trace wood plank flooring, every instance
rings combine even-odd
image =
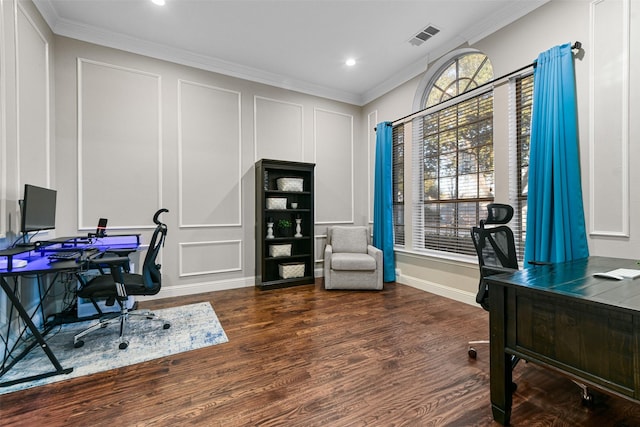
[[[103,373],[0,396],[0,426],[305,426],[498,426],[492,420],[489,397],[488,346],[480,346],[477,361],[467,358],[467,340],[488,337],[488,313],[481,309],[398,284],[386,284],[384,292],[324,291],[319,280],[315,285],[267,291],[246,288],[147,302],[140,306],[158,308],[210,300],[228,336],[227,343]],[[582,408],[578,388],[567,379],[530,363],[520,363],[513,376],[519,387],[514,395],[512,426],[640,426],[640,405],[619,398],[597,393],[594,409]]]

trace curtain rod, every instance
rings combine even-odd
[[[502,80],[515,74],[525,70],[529,68],[535,68],[537,61],[538,60],[534,60],[533,62],[524,66],[478,86],[469,91],[456,95],[446,100],[450,101],[460,96],[468,94],[468,92],[475,91],[489,85]],[[392,122],[387,122],[387,125],[392,126],[401,122],[411,117],[418,115],[421,113],[432,107],[430,106],[395,120]],[[582,48],[582,44],[580,41],[576,41],[571,47],[572,50],[579,50]],[[374,131],[377,131],[377,127],[378,126],[374,127]]]

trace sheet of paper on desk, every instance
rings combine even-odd
[[[21,259],[13,259],[12,262],[12,268],[19,268],[24,267],[29,263],[25,260]],[[0,259],[0,269],[5,269],[8,267],[8,263],[7,259]]]
[[[594,277],[610,278],[611,279],[622,280],[626,278],[634,279],[640,276],[640,270],[636,269],[630,269],[621,268],[613,270],[607,272],[595,273]]]

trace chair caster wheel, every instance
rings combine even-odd
[[[83,340],[79,340],[75,342],[74,343],[74,348],[79,348],[83,346],[84,345],[84,341]]]
[[[119,349],[122,350],[126,349],[128,346],[128,342],[121,342],[119,345]]]
[[[468,356],[472,359],[476,359],[477,357],[477,352],[475,348],[469,348],[468,352]]]
[[[594,398],[592,394],[591,393],[587,393],[589,394],[584,395],[581,400],[582,405],[586,407],[593,407],[594,403]]]
[[[105,328],[109,325],[106,323],[101,323],[100,326],[100,328]]]
[[[517,384],[514,382],[512,382],[511,385],[511,392],[514,393],[517,391]]]
[[[170,323],[164,323],[163,325],[163,329],[169,329],[171,325]]]

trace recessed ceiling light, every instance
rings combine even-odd
[[[350,67],[355,65],[356,64],[356,60],[354,58],[350,58],[345,61],[345,64]]]
[[[164,6],[165,4],[165,0],[150,0],[155,4],[160,6]]]

